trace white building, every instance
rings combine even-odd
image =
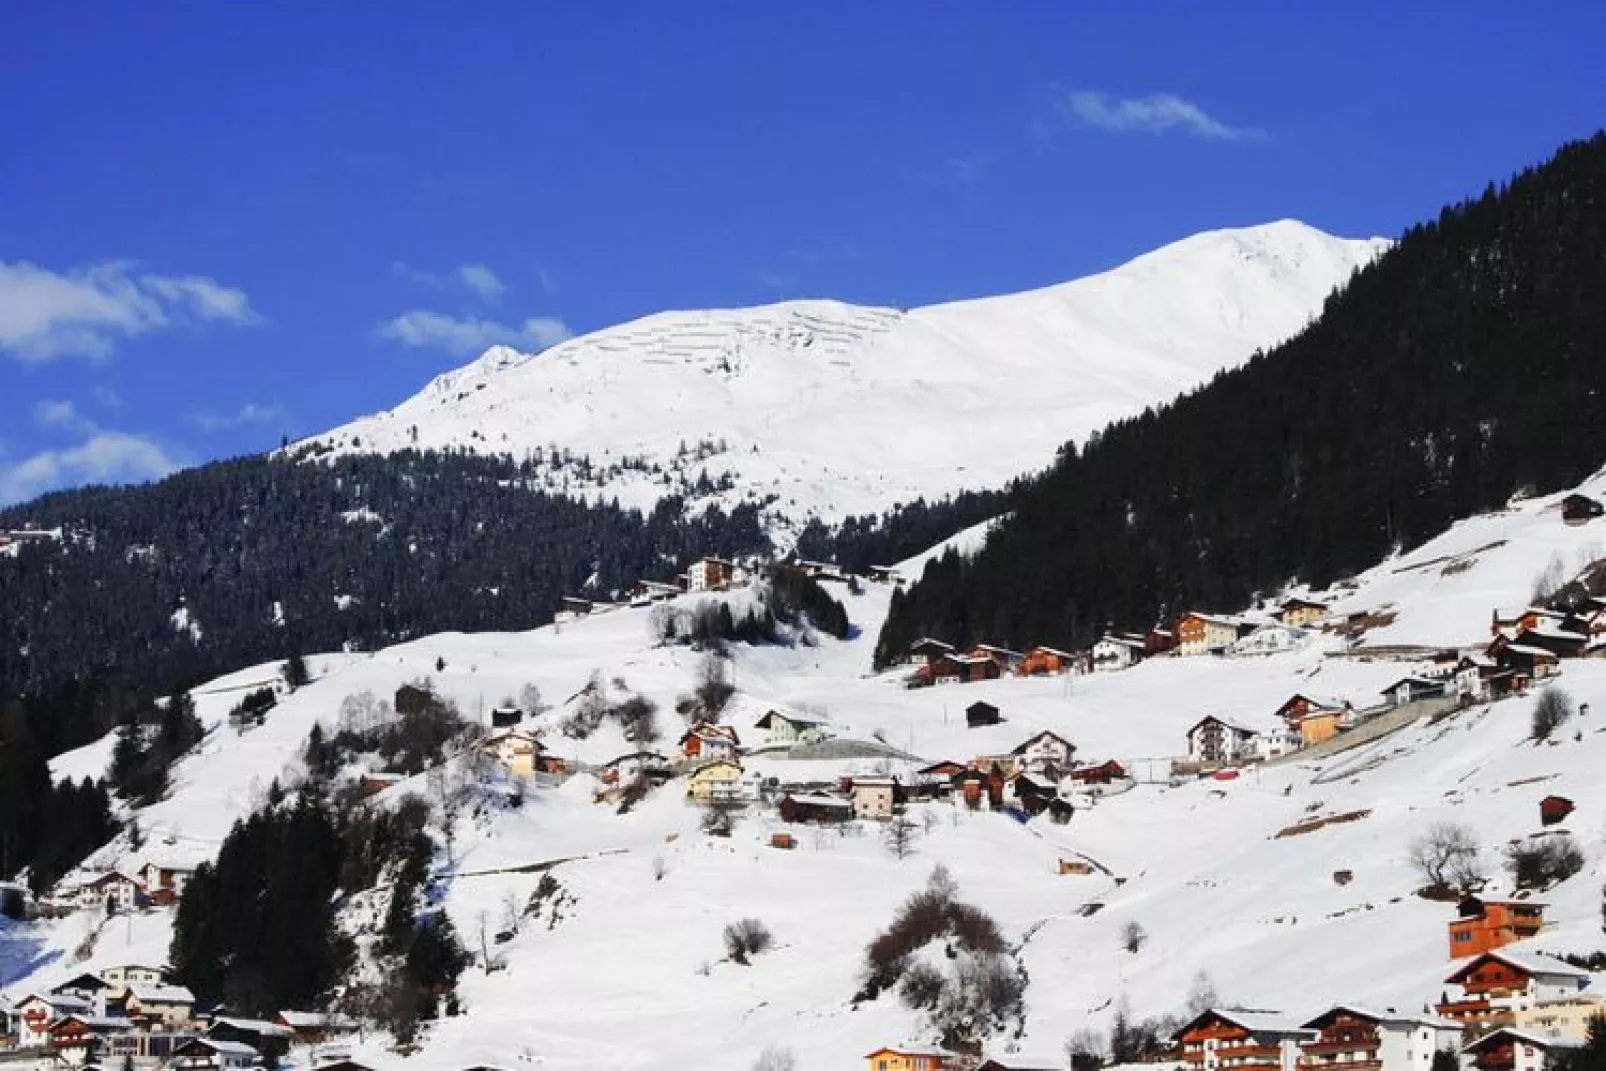
[[[1422,1071],[1430,1065],[1435,1053],[1441,1050],[1457,1050],[1462,1043],[1462,1026],[1455,1021],[1422,1014],[1401,1014],[1392,1010],[1376,1011],[1349,1005],[1338,1005],[1304,1023],[1303,1027],[1317,1031],[1318,1036],[1303,1046],[1301,1065],[1304,1071],[1317,1071],[1330,1067],[1340,1070],[1358,1064],[1371,1064],[1378,1071]]]
[[[143,1019],[170,1026],[178,1026],[191,1021],[195,996],[184,986],[146,983],[130,986],[123,994],[124,1011],[130,1018]]]
[[[101,978],[114,988],[123,989],[135,985],[154,985],[163,983],[164,974],[161,968],[146,965],[126,964],[104,968],[99,973]]]
[[[1090,651],[1091,659],[1091,669],[1096,672],[1101,671],[1115,671],[1129,668],[1143,658],[1146,650],[1144,641],[1139,638],[1111,635],[1107,634],[1093,644]]]
[[[1579,1039],[1554,1037],[1512,1027],[1500,1027],[1461,1048],[1463,1066],[1471,1068],[1499,1067],[1515,1071],[1545,1071],[1555,1059],[1583,1045]]]
[[[1246,635],[1229,645],[1227,655],[1235,657],[1278,654],[1298,649],[1311,639],[1307,630],[1282,624],[1265,624],[1257,627]]]
[[[864,819],[879,819],[892,817],[896,800],[897,782],[891,778],[854,778],[852,788],[852,794],[855,818]]]
[[[1060,775],[1068,774],[1073,766],[1075,745],[1051,731],[1045,730],[1030,738],[1014,749],[1011,753],[1018,767],[1026,771],[1039,774],[1051,771]]]
[[[1221,765],[1242,762],[1259,756],[1259,738],[1261,730],[1213,715],[1208,715],[1194,724],[1187,732],[1187,754],[1191,761],[1205,765]]]

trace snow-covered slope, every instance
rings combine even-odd
[[[1548,926],[1533,948],[1581,952],[1600,947],[1598,893],[1606,871],[1606,729],[1595,714],[1575,719],[1547,746],[1528,742],[1530,699],[1513,699],[1421,725],[1326,761],[1269,766],[1229,782],[1149,783],[1081,810],[1066,827],[935,804],[913,808],[925,828],[910,859],[893,859],[872,829],[850,835],[802,833],[796,851],[769,848],[773,815],[745,818],[729,840],[705,836],[675,781],[624,817],[593,801],[588,777],[529,792],[522,808],[480,817],[459,832],[459,877],[447,881],[444,903],[465,935],[531,894],[541,875],[508,869],[573,856],[553,871],[572,900],[554,925],[529,926],[498,950],[506,970],[464,975],[465,1015],[434,1026],[420,1053],[403,1061],[371,1042],[356,1055],[371,1066],[444,1070],[474,1065],[562,1068],[747,1068],[770,1042],[794,1049],[802,1069],[852,1067],[878,1044],[930,1040],[917,1017],[888,996],[852,1009],[864,946],[938,861],[951,869],[963,896],[996,916],[1030,974],[1024,1037],[994,1045],[1053,1055],[1074,1030],[1106,1027],[1122,995],[1140,1016],[1178,1011],[1197,971],[1208,971],[1224,1001],[1308,1015],[1337,1000],[1414,1009],[1438,998],[1448,966],[1445,929],[1450,907],[1417,899],[1407,846],[1432,823],[1453,819],[1475,829],[1497,894],[1509,890],[1498,863],[1504,844],[1538,831],[1538,799],[1554,792],[1577,802],[1567,827],[1588,859],[1583,872],[1546,892]],[[881,738],[926,760],[1000,753],[1047,727],[1077,743],[1081,759],[1116,757],[1144,776],[1181,750],[1183,731],[1205,713],[1260,719],[1296,690],[1339,696],[1364,707],[1411,664],[1344,652],[1339,642],[1261,659],[1162,658],[1122,673],[909,690],[869,673],[870,652],[889,594],[875,587],[846,601],[862,636],[816,647],[737,649],[735,725],[754,743],[753,720],[772,704],[816,711],[844,738]],[[653,645],[643,610],[623,610],[525,634],[439,635],[375,653],[311,659],[317,681],[281,702],[262,728],[237,738],[219,723],[228,704],[273,669],[246,670],[198,690],[198,708],[215,731],[175,772],[173,796],[142,813],[147,849],[107,846],[100,865],[166,853],[202,858],[296,756],[313,722],[333,723],[343,697],[427,676],[472,715],[531,681],[558,703],[597,670],[658,701],[660,726],[674,736],[673,698],[692,687],[699,656]],[[1463,524],[1426,549],[1362,575],[1355,596],[1393,602],[1400,639],[1471,643],[1483,635],[1488,605],[1519,602],[1551,554],[1588,548],[1606,521],[1564,529],[1549,498]],[[100,964],[162,960],[169,917],[156,911],[104,928],[87,963],[73,962],[82,921],[0,934],[0,977],[11,995]],[[746,968],[722,961],[721,927],[744,916],[764,920],[778,945]],[[1561,682],[1578,702],[1606,711],[1606,661],[1568,661]],[[561,754],[592,763],[629,749],[612,728],[579,744],[548,732]],[[867,760],[822,765],[770,756],[746,760],[762,774],[851,772]],[[104,744],[58,758],[57,774],[90,775],[105,764]],[[1293,837],[1274,835],[1302,818],[1365,811],[1364,818]],[[1000,706],[1004,724],[967,730],[962,707],[980,698]],[[1059,876],[1055,862],[1077,854],[1098,860],[1109,874]],[[1134,921],[1150,935],[1140,953],[1123,951],[1120,931]],[[1478,559],[1470,569],[1420,571],[1429,557]],[[952,542],[973,549],[985,533],[976,529]]]
[[[1343,240],[1295,221],[1205,233],[1171,244],[1111,271],[1046,289],[903,311],[823,301],[798,301],[753,308],[663,313],[568,341],[536,356],[496,347],[472,363],[441,376],[401,405],[318,436],[311,444],[346,452],[455,447],[522,456],[554,447],[589,457],[596,469],[589,478],[574,464],[550,466],[543,476],[550,486],[645,506],[676,487],[677,477],[732,477],[725,501],[774,498],[770,516],[791,519],[875,512],[917,496],[994,486],[1047,464],[1060,445],[1173,396],[1299,330],[1318,312],[1324,297],[1388,245],[1383,239]],[[608,470],[628,459],[644,459],[647,469]]]

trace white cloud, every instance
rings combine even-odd
[[[487,301],[494,301],[502,295],[506,288],[500,279],[483,263],[462,264],[457,270],[456,274],[461,281],[483,299]]]
[[[237,412],[230,414],[211,411],[203,411],[192,414],[189,419],[204,431],[230,430],[252,424],[280,422],[287,416],[286,412],[280,404],[261,405],[254,403],[246,403]]]
[[[1139,98],[1115,98],[1101,92],[1087,91],[1065,91],[1058,102],[1065,116],[1082,125],[1119,133],[1135,132],[1159,135],[1175,131],[1210,140],[1258,140],[1266,137],[1265,132],[1254,128],[1233,127],[1217,119],[1192,102],[1169,93],[1161,93]]]
[[[483,301],[494,302],[506,292],[506,286],[494,272],[483,262],[464,263],[443,275],[415,268],[400,260],[392,263],[393,273],[414,283],[438,291],[447,291],[462,287],[472,292]]]
[[[95,429],[82,443],[65,449],[40,452],[11,464],[0,465],[0,504],[22,501],[57,488],[88,483],[121,483],[157,479],[181,467],[181,461],[153,439],[124,432]]]
[[[571,337],[572,333],[560,319],[547,317],[531,317],[516,326],[474,317],[460,318],[426,310],[415,309],[380,324],[377,329],[379,336],[411,347],[434,349],[459,357],[475,355],[494,345],[505,345],[528,351],[544,350]]]
[[[0,263],[0,348],[29,363],[74,356],[108,358],[119,341],[158,330],[206,322],[249,324],[259,320],[244,292],[201,276],[176,277],[137,272],[129,262],[108,262],[57,273],[25,261]]]
[[[39,424],[49,427],[77,430],[93,430],[93,424],[79,412],[74,402],[67,400],[47,400],[37,401],[34,406],[34,417]]]

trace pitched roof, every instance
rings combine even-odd
[[[1036,742],[1045,738],[1051,738],[1060,742],[1069,751],[1076,750],[1075,745],[1051,730],[1044,730],[1035,734],[1013,749],[1011,755],[1017,755],[1022,754]]]
[[[847,809],[851,809],[853,805],[852,801],[838,797],[821,794],[791,794],[790,799],[795,803],[811,806]]]
[[[1219,1018],[1254,1034],[1275,1034],[1309,1036],[1312,1032],[1295,1020],[1279,1012],[1270,1011],[1211,1008],[1202,1012],[1176,1032],[1179,1036],[1209,1018]]]
[[[1341,1012],[1378,1023],[1405,1023],[1461,1031],[1463,1023],[1423,1013],[1400,1013],[1392,1009],[1380,1011],[1353,1004],[1337,1004],[1301,1024],[1307,1028],[1317,1028],[1331,1016]]]
[[[758,728],[767,728],[772,720],[778,718],[799,725],[821,725],[826,724],[826,719],[815,715],[803,713],[770,709],[753,724]]]
[[[1455,971],[1447,977],[1446,982],[1456,982],[1483,961],[1493,959],[1531,974],[1558,975],[1577,978],[1590,978],[1589,973],[1564,961],[1542,953],[1515,951],[1508,948],[1501,948],[1481,953],[1462,961]]]
[[[159,984],[138,984],[129,987],[128,993],[141,1003],[194,1004],[194,994],[187,988],[181,985]]]
[[[1586,1043],[1580,1039],[1542,1034],[1513,1027],[1498,1027],[1461,1048],[1462,1053],[1473,1052],[1500,1036],[1512,1038],[1545,1050],[1561,1048],[1566,1049],[1581,1048]]]
[[[289,1037],[291,1032],[288,1027],[266,1020],[219,1016],[213,1018],[213,1030],[219,1025],[226,1025],[240,1031],[258,1034],[267,1037]]]
[[[324,1013],[289,1010],[281,1010],[278,1014],[278,1018],[283,1020],[284,1024],[294,1028],[314,1028],[326,1025],[330,1020],[330,1016]]]
[[[197,1046],[206,1048],[220,1055],[230,1055],[244,1057],[255,1058],[259,1055],[256,1049],[245,1043],[226,1041],[203,1036],[194,1038],[180,1046],[181,1049]]]

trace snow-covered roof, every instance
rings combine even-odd
[[[1194,618],[1207,623],[1216,624],[1235,628],[1241,623],[1238,618],[1224,615],[1210,614],[1195,611],[1191,611],[1183,615],[1183,619]]]
[[[1263,1010],[1244,1010],[1225,1008],[1211,1008],[1201,1013],[1179,1030],[1179,1034],[1209,1018],[1215,1017],[1236,1025],[1252,1034],[1278,1034],[1307,1036],[1313,1032],[1283,1013]]]
[[[789,797],[796,803],[817,807],[849,808],[853,806],[852,801],[842,798],[814,793],[816,794],[794,794]]]
[[[1543,953],[1514,951],[1509,948],[1488,951],[1462,961],[1453,973],[1445,980],[1455,982],[1485,959],[1494,959],[1530,974],[1555,975],[1586,979],[1590,977],[1589,973],[1562,960]]]
[[[1377,1010],[1354,1004],[1337,1004],[1302,1024],[1307,1028],[1313,1028],[1336,1013],[1343,1012],[1359,1018],[1382,1023],[1405,1023],[1460,1031],[1464,1025],[1456,1021],[1424,1013],[1401,1013],[1391,1009]]]
[[[1530,645],[1512,643],[1506,646],[1505,650],[1537,657],[1544,657],[1554,659],[1558,657],[1555,653],[1547,649]]]
[[[284,1024],[293,1028],[306,1029],[322,1027],[329,1022],[330,1017],[326,1013],[287,1010],[283,1010],[278,1013],[278,1018],[283,1020]]]
[[[779,718],[800,725],[826,725],[826,719],[816,715],[798,712],[770,709],[754,723],[756,727],[764,727],[774,718]]]
[[[1075,750],[1075,745],[1051,730],[1042,730],[1027,739],[1011,751],[1011,755],[1017,755],[1022,754],[1034,744],[1045,739],[1056,740],[1068,750]]]
[[[132,1030],[134,1024],[125,1017],[96,1016],[77,1013],[75,1012],[61,1017],[63,1021],[69,1019],[82,1023],[91,1030],[105,1031],[122,1030]]]
[[[15,1007],[19,1008],[33,1001],[39,1001],[48,1005],[56,1012],[63,1014],[90,1011],[93,1006],[91,1002],[79,997],[58,993],[32,993],[18,1001]]]
[[[185,1047],[192,1046],[199,1046],[204,1047],[220,1055],[225,1055],[254,1058],[259,1055],[256,1049],[245,1043],[220,1040],[209,1037],[199,1037],[185,1043]],[[276,1029],[288,1032],[285,1028],[280,1027]]]
[[[1499,1037],[1511,1038],[1544,1050],[1581,1048],[1586,1043],[1580,1039],[1538,1033],[1513,1027],[1498,1027],[1461,1048],[1463,1053],[1475,1052],[1486,1044]]]
[[[263,1036],[286,1037],[291,1033],[288,1027],[270,1021],[219,1015],[212,1020],[214,1030],[219,1025],[225,1025],[241,1031],[258,1034]]]
[[[142,1004],[156,1003],[179,1004],[193,1004],[195,998],[192,992],[184,986],[165,984],[137,984],[129,987],[129,994]]]

